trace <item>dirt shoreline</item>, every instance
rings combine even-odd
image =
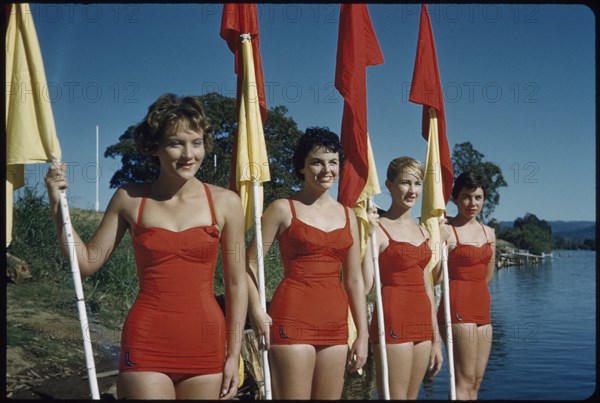
[[[26,287],[26,285],[7,284],[7,306],[6,319],[7,323],[6,370],[6,397],[12,399],[91,399],[80,325],[74,313],[65,315],[50,307],[45,307],[30,300],[25,303],[13,292],[15,287]],[[96,372],[100,373],[117,370],[118,339],[118,331],[105,328],[97,324],[91,323],[90,328]],[[103,399],[114,399],[113,394],[116,390],[116,374],[98,379],[99,389]]]
[[[72,290],[54,290],[46,284],[43,289],[47,292],[57,292],[52,297],[54,303],[48,303],[48,298],[36,298],[40,292],[40,284],[33,280],[18,285],[11,283],[6,283],[7,303],[6,317],[7,333],[6,360],[6,397],[10,399],[58,399],[62,400],[91,399],[90,387],[87,375],[82,335],[76,308],[68,304],[60,309],[56,301],[70,299]],[[98,384],[101,400],[116,400],[116,386],[120,341],[120,329],[111,329],[94,322],[92,317],[89,326]],[[235,399],[246,400],[251,399],[259,393],[250,371],[250,366],[245,364],[245,381]]]
[[[41,281],[31,280],[18,285],[11,283],[6,284],[7,303],[6,318],[7,339],[6,358],[6,397],[10,399],[49,399],[72,400],[91,399],[80,325],[71,289],[60,289]],[[120,329],[111,329],[94,322],[90,316],[90,333],[101,400],[114,400],[116,396],[116,380],[120,339]],[[253,400],[259,397],[258,386],[254,376],[259,361],[254,338],[254,333],[250,331],[244,344],[242,354],[245,364],[245,381],[234,399],[239,400]],[[369,360],[362,377],[355,374],[347,376],[342,399],[370,400],[373,395],[374,360]]]

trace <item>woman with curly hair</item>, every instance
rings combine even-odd
[[[353,212],[332,198],[328,191],[336,184],[344,162],[344,154],[337,135],[324,128],[308,128],[296,147],[294,154],[294,167],[296,174],[303,182],[302,188],[286,199],[275,200],[265,211],[262,217],[263,256],[267,254],[274,241],[278,240],[284,266],[284,278],[275,290],[267,314],[261,307],[256,285],[256,257],[255,238],[248,248],[250,314],[259,336],[265,340],[269,353],[274,399],[341,399],[346,365],[352,373],[362,367],[366,361],[368,349],[366,302],[361,271],[357,221]],[[350,307],[358,335],[352,346],[348,349],[348,307]],[[343,270],[343,288],[340,276]]]
[[[224,399],[235,396],[239,379],[238,371],[243,327],[247,309],[247,287],[244,263],[227,252],[222,254],[227,312],[224,316],[214,296],[213,281],[219,249],[232,250],[244,241],[243,211],[239,197],[229,190],[200,182],[195,176],[212,144],[211,131],[201,99],[194,96],[179,97],[166,93],[149,107],[147,115],[135,130],[135,142],[141,152],[156,159],[160,166],[159,178],[147,183],[133,183],[122,186],[114,194],[99,226],[89,241],[84,243],[74,230],[75,248],[82,276],[90,276],[100,268],[119,244],[128,229],[132,238],[140,287],[138,295],[129,312],[122,331],[117,391],[119,398],[136,399]],[[68,256],[59,203],[60,191],[67,187],[65,164],[59,167],[51,166],[46,177],[50,204],[63,254]]]

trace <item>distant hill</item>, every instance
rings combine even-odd
[[[552,229],[552,236],[561,236],[567,239],[596,239],[596,223],[593,221],[548,221]],[[504,221],[499,222],[500,228],[512,228],[513,222]]]
[[[574,230],[569,231],[565,231],[555,232],[553,229],[553,235],[557,236],[561,236],[567,239],[572,239],[576,238],[583,239],[596,239],[596,228],[595,224],[585,228]]]

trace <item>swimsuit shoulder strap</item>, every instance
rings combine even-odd
[[[290,207],[293,219],[294,218],[296,218],[296,213],[295,209],[294,204],[291,198],[288,198],[288,200]]]
[[[481,226],[483,231],[486,238],[486,242],[490,243],[489,242],[488,237],[487,238],[487,233],[483,224],[480,223]]]
[[[452,225],[452,228],[454,232],[456,238],[457,244],[460,244],[459,238],[455,228],[456,227]]]
[[[385,228],[380,222],[379,225],[382,230],[389,240],[393,240],[388,232]]]
[[[208,186],[204,183],[203,184],[205,190],[209,205],[211,213],[212,225],[216,225],[216,218],[214,208],[214,206],[211,193]]]
[[[146,189],[144,193],[146,194],[143,196],[139,207],[137,219],[137,224],[141,225],[141,221],[143,213],[143,212],[147,198],[151,191],[151,183],[148,183]]]

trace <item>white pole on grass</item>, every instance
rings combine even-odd
[[[378,257],[379,253],[377,246],[376,232],[373,232],[370,237],[371,248],[372,252],[373,266],[375,283],[378,329],[378,336],[380,351],[382,374],[381,373],[382,379],[384,400],[390,400],[389,380],[387,354],[385,334],[385,328],[380,276]],[[367,209],[370,210],[373,205],[372,198],[368,198]]]
[[[266,304],[265,279],[264,268],[264,258],[262,252],[262,237],[261,216],[260,207],[257,201],[260,200],[258,192],[260,184],[259,180],[253,180],[252,185],[253,193],[254,220],[255,226],[256,250],[258,266],[258,289],[261,306],[266,313]],[[271,383],[270,370],[268,358],[268,352],[266,348],[266,341],[262,340],[261,344],[262,346],[261,351],[264,377],[265,397],[268,400],[272,400]]]
[[[81,278],[80,270],[78,262],[69,210],[65,190],[60,190],[60,206],[63,222],[63,228],[66,238],[70,264],[74,285],[84,348],[89,383],[92,399],[96,400],[100,399],[93,353],[85,303]],[[54,157],[53,162],[58,168],[60,162]]]
[[[451,318],[450,306],[448,264],[448,251],[446,241],[442,245],[442,259],[443,281],[443,299],[445,316],[446,336],[446,349],[448,357],[448,372],[450,395],[450,400],[456,400],[456,393],[454,364],[453,347],[453,342]]]

